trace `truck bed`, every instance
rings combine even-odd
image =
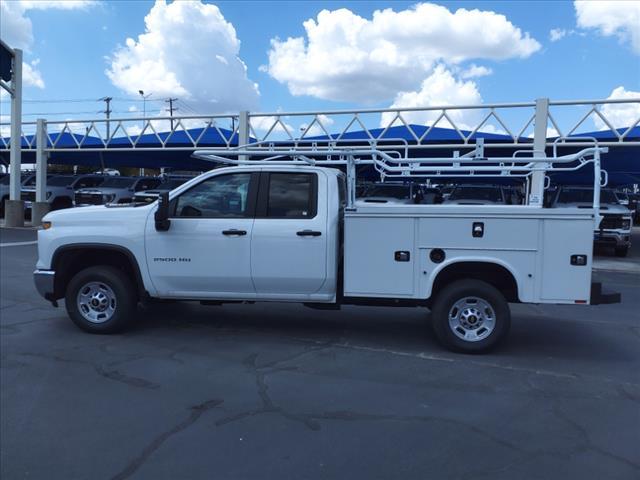
[[[411,299],[428,299],[438,275],[445,270],[455,268],[465,262],[486,262],[499,265],[512,274],[517,284],[517,300],[523,302],[546,303],[588,303],[590,297],[594,220],[593,209],[563,208],[547,209],[527,206],[441,205],[405,205],[356,203],[355,209],[345,212],[344,249],[344,295],[348,297],[369,297]],[[587,256],[585,265],[575,265],[577,255]],[[437,249],[444,251],[444,260],[438,257]]]

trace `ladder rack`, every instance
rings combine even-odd
[[[257,142],[236,147],[194,151],[192,156],[202,160],[231,165],[307,165],[325,167],[345,167],[347,177],[347,208],[353,208],[355,202],[356,182],[356,167],[360,165],[371,165],[384,181],[387,177],[397,179],[447,177],[467,178],[472,177],[511,177],[524,178],[529,183],[534,172],[566,172],[579,170],[589,164],[593,164],[594,174],[594,209],[599,215],[600,187],[607,184],[606,171],[603,179],[601,167],[601,154],[608,152],[608,147],[599,147],[596,138],[572,138],[560,137],[553,143],[553,156],[547,157],[545,152],[528,149],[515,151],[511,157],[485,157],[483,139],[478,139],[473,150],[463,155],[454,151],[453,157],[417,157],[422,152],[413,150],[410,157],[407,141],[400,139],[384,139],[393,142],[403,141],[405,146],[396,144],[386,146],[375,141],[350,141],[348,145],[340,145],[338,141],[297,141],[294,146],[272,142]],[[570,154],[557,156],[557,148],[560,141],[566,146],[567,141],[592,141],[594,145]],[[364,145],[353,145],[358,142]]]

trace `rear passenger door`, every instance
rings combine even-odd
[[[251,268],[254,285],[259,298],[278,298],[310,295],[320,290],[326,279],[327,249],[327,202],[318,202],[318,172],[262,172],[261,177],[251,244]]]

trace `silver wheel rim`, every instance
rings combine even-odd
[[[106,284],[102,282],[89,282],[81,287],[77,295],[77,307],[83,318],[92,323],[103,323],[109,321],[115,313],[117,304],[115,295],[112,289]]]
[[[465,297],[455,302],[451,308],[448,315],[449,325],[454,334],[459,338],[468,342],[478,342],[488,337],[495,330],[496,318],[495,311],[489,302],[479,297]]]

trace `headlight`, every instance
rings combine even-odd
[[[113,201],[115,198],[115,194],[112,194],[108,195],[103,195],[103,200],[105,203],[109,203]]]
[[[52,222],[48,221],[43,221],[42,223],[42,227],[45,231],[46,230],[52,227]]]
[[[629,218],[624,218],[622,221],[622,229],[624,229],[626,230],[631,228],[631,219]]]

